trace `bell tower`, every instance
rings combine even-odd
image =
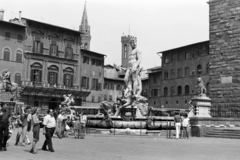
[[[136,38],[135,37],[128,35],[127,36],[123,36],[121,37],[122,49],[122,64],[121,62],[122,67],[127,68],[128,66],[128,56],[131,51],[130,41],[132,38]]]
[[[90,49],[90,44],[91,38],[90,31],[90,27],[88,23],[88,20],[86,6],[86,1],[85,3],[84,10],[83,12],[81,24],[79,27],[79,31],[82,33],[81,36],[81,49],[91,50]]]

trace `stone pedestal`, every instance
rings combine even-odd
[[[211,118],[210,111],[211,103],[211,99],[205,95],[198,95],[200,96],[196,96],[191,99],[192,103],[192,104],[194,107],[194,109],[196,113],[194,116],[195,117]]]

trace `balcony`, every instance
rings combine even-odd
[[[78,98],[88,96],[90,93],[90,91],[81,91],[80,88],[81,90],[80,86],[71,86],[73,87],[57,84],[59,85],[54,84],[54,85],[48,83],[38,82],[26,81],[22,81],[22,86],[21,84],[23,95],[33,95],[51,97],[62,97],[64,93],[65,94],[71,94],[75,97]]]

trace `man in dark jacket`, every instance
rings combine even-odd
[[[5,104],[1,103],[0,108],[0,151],[7,151],[6,145],[8,138],[9,126],[10,110],[10,109],[3,105]]]

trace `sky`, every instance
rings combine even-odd
[[[203,41],[209,40],[209,9],[208,0],[85,0],[4,0],[0,0],[0,9],[5,9],[4,20],[8,21],[8,20],[19,16],[19,11],[22,11],[22,17],[23,17],[71,29],[78,30],[82,17],[85,2],[86,2],[88,19],[89,24],[91,28],[91,37],[92,35],[90,50],[96,52],[107,55],[105,60],[105,64],[121,64],[121,36],[126,35],[131,35],[137,37],[138,41],[138,46],[142,51],[142,61],[141,66],[146,69],[158,66],[161,66],[161,59],[157,53],[163,51]]]

